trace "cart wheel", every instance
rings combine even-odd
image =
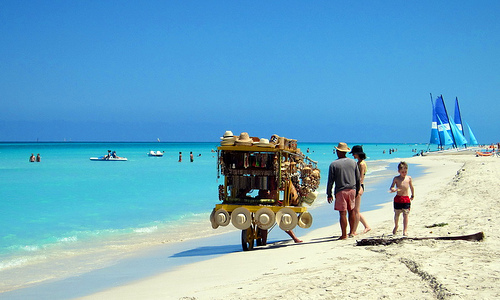
[[[257,240],[256,238],[256,242],[257,246],[265,246],[267,244],[267,240],[268,230],[258,229],[259,230],[259,234]]]
[[[248,251],[253,250],[254,246],[254,231],[252,227],[247,228],[249,229],[242,230],[242,238],[241,236],[242,243],[242,247],[244,251]]]

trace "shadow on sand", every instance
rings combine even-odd
[[[214,255],[220,255],[227,254],[235,252],[241,252],[242,250],[240,245],[223,245],[219,246],[205,246],[191,249],[182,251],[169,256],[174,258],[183,257],[207,256]]]
[[[223,245],[219,246],[205,246],[182,251],[169,256],[173,258],[186,257],[206,256],[215,255],[220,255],[238,252],[243,252],[241,245]],[[317,238],[309,241],[305,241],[301,243],[294,243],[291,239],[283,240],[271,241],[265,246],[257,246],[251,251],[258,251],[262,250],[275,249],[284,247],[297,246],[305,246],[305,245],[321,243],[338,241],[339,236],[335,236],[331,237]]]

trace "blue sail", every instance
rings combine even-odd
[[[438,130],[441,138],[440,145],[445,145],[454,144],[453,134],[450,127],[449,120],[445,105],[442,96],[440,96],[436,99],[435,106],[435,113],[439,122],[438,125]],[[448,142],[450,141],[444,139],[444,134],[441,132],[446,132],[447,136],[451,138],[451,143]]]
[[[434,103],[432,103],[432,97],[431,100],[433,112],[432,115],[431,131],[430,144],[440,144],[440,140],[438,130],[438,123],[437,116],[435,110]]]
[[[470,126],[467,122],[464,123],[467,125],[469,133],[470,143],[472,145],[477,145],[479,144],[475,136],[472,131],[471,127]]]
[[[454,138],[456,147],[457,146],[462,145],[466,145],[467,143],[467,141],[462,133],[462,132],[458,127],[453,120],[450,119],[450,123]]]
[[[454,118],[454,122],[459,130],[464,137],[463,125],[462,124],[462,119],[461,115],[458,101],[458,97],[456,97],[455,104]]]
[[[438,115],[436,115],[438,120],[438,129],[440,137],[441,142],[440,145],[453,145],[454,143],[454,141],[450,133],[449,134],[449,124],[447,124],[448,126],[445,126]]]

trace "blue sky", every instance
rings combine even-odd
[[[156,141],[216,141],[228,129],[237,134],[246,130],[252,136],[267,137],[276,134],[306,142],[429,142],[431,111],[430,92],[435,97],[442,94],[451,113],[455,97],[459,98],[463,118],[471,125],[480,143],[499,142],[500,82],[500,2],[496,1],[13,1],[0,1],[0,141]]]

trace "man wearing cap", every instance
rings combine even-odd
[[[360,173],[356,161],[345,156],[351,150],[346,143],[341,142],[335,148],[338,159],[334,161],[330,164],[328,177],[327,190],[327,199],[329,203],[333,203],[332,188],[335,183],[334,196],[335,194],[335,200],[334,209],[340,212],[340,223],[342,234],[339,239],[347,239],[347,225],[349,222],[350,230],[349,236],[354,236],[355,232],[352,232],[357,221],[357,218],[355,210],[355,199],[360,189]],[[347,219],[347,214],[349,215]]]

